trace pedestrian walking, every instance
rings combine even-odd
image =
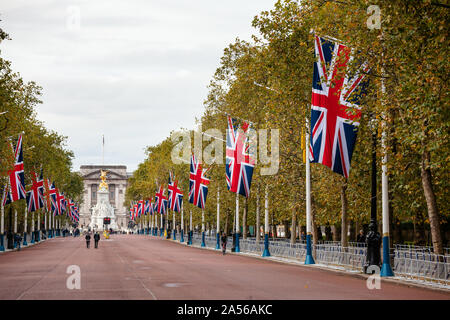
[[[221,239],[222,243],[222,249],[223,255],[225,255],[226,249],[227,239],[227,235],[226,237],[225,231],[222,235]]]
[[[96,232],[94,236],[95,246],[96,250],[98,247],[98,243],[100,239],[100,236],[98,232]]]
[[[91,237],[89,232],[88,232],[85,237],[86,241],[87,248],[91,247],[90,246],[90,243]]]

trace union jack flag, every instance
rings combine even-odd
[[[150,201],[148,200],[146,200],[144,206],[144,215],[148,215],[149,214],[150,206]]]
[[[164,190],[163,186],[160,186],[160,190],[155,195],[156,208],[158,213],[162,214],[166,214],[167,207],[168,203],[167,197],[164,196],[165,188]]]
[[[8,192],[8,187],[6,184],[4,187],[2,201],[2,205],[4,206],[12,202],[12,200],[10,192]]]
[[[73,207],[72,213],[72,217],[74,222],[78,222],[79,220],[78,206],[77,205]]]
[[[208,191],[208,185],[210,181],[205,175],[207,170],[203,170],[201,164],[197,162],[193,154],[191,158],[190,169],[189,194],[189,202],[192,203],[200,208],[204,209]]]
[[[316,60],[314,64],[313,86],[312,92],[310,150],[309,154],[311,162],[321,163],[347,178],[349,175],[351,159],[355,144],[361,111],[359,104],[361,96],[365,93],[365,89],[367,85],[366,76],[369,69],[366,63],[362,63],[356,73],[347,72],[348,65],[353,59],[349,47],[315,35],[315,48]],[[344,69],[345,75],[341,76]]]
[[[67,210],[66,215],[69,217],[73,218],[73,212],[75,205],[75,204],[71,199],[67,199]]]
[[[28,212],[32,212],[36,211],[41,208],[44,207],[44,182],[42,170],[39,178],[36,177],[36,173],[35,172],[31,172],[32,177],[32,181],[33,181],[31,190],[27,192],[26,197],[27,195],[27,202]]]
[[[11,146],[14,154],[14,168],[8,171],[9,179],[9,194],[3,197],[3,205],[13,202],[17,201],[21,199],[26,199],[25,185],[24,172],[23,155],[22,150],[22,141],[23,143],[22,135],[19,135],[17,145],[15,150],[11,142]]]
[[[227,116],[228,126],[226,144],[226,179],[228,190],[242,195],[248,198],[250,194],[250,190],[252,177],[255,161],[250,152],[248,135],[249,129],[249,125],[246,121],[242,124],[242,128],[239,128],[237,120]]]
[[[168,192],[169,204],[169,208],[174,211],[177,212],[181,212],[181,207],[183,198],[183,194],[181,190],[181,189],[178,188],[178,181],[173,179],[173,175],[170,171],[169,174]]]
[[[137,214],[139,218],[142,214],[143,215],[144,206],[144,202],[145,201],[141,200],[139,202],[138,200],[137,209]]]
[[[54,183],[50,184],[49,183],[49,188],[47,193],[50,198],[51,202],[51,211],[53,214],[55,216],[60,214],[60,207],[58,204],[57,197],[58,191]]]

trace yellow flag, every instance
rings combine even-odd
[[[305,140],[304,129],[302,126],[301,133],[301,146],[303,158],[303,163],[306,163],[306,155]]]

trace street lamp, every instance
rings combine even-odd
[[[376,157],[377,135],[377,122],[372,113],[370,116],[369,126],[372,134],[372,161],[371,184],[371,213],[369,227],[369,231],[366,238],[367,249],[366,260],[364,267],[364,273],[367,273],[368,266],[374,266],[380,267],[381,265],[380,249],[381,243],[381,236],[377,229],[377,195],[376,197],[377,188],[376,177],[377,179],[376,166]]]

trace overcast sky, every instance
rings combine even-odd
[[[20,73],[25,81],[33,80],[43,87],[43,104],[37,107],[38,119],[44,121],[46,127],[68,137],[68,148],[75,152],[74,168],[76,172],[82,164],[102,164],[102,134],[105,134],[105,164],[124,164],[132,172],[144,159],[146,146],[158,144],[172,132],[180,127],[194,129],[195,118],[202,114],[204,101],[207,94],[207,86],[219,64],[224,48],[237,37],[247,40],[257,31],[251,27],[252,18],[262,11],[271,9],[276,0],[129,0],[125,1],[113,0],[44,0],[12,1],[0,0],[0,25],[13,40],[3,42],[0,47],[2,57],[12,62],[13,70]]]

